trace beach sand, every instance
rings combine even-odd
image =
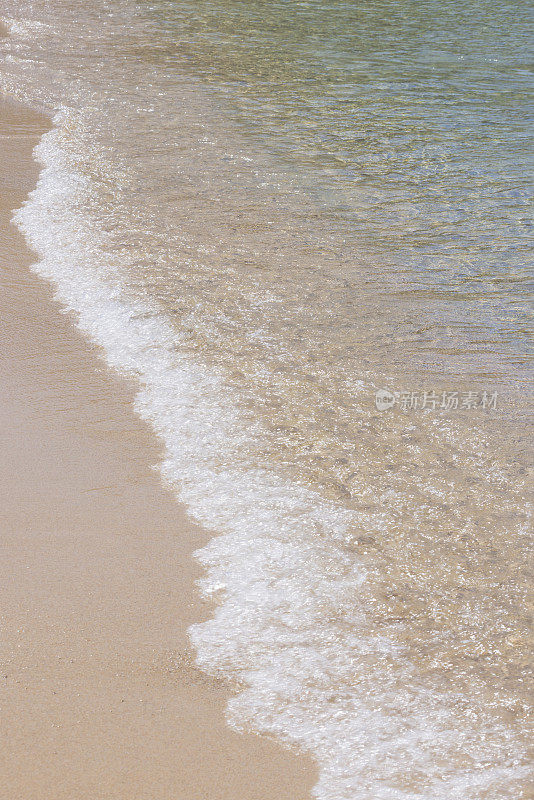
[[[198,671],[188,648],[187,627],[210,613],[193,585],[200,572],[191,555],[209,536],[191,522],[163,486],[155,469],[162,453],[151,431],[132,413],[133,386],[111,374],[92,346],[76,330],[72,319],[52,300],[52,289],[28,270],[33,258],[9,218],[37,180],[38,168],[31,158],[32,149],[48,123],[39,115],[2,100],[0,110],[2,146],[0,198],[0,326],[1,506],[2,556],[0,560],[0,685],[1,707],[0,793],[1,800],[183,800],[301,800],[308,798],[317,773],[311,761],[259,736],[237,734],[226,726],[223,713],[229,690],[225,684]]]

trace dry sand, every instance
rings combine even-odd
[[[52,290],[28,270],[33,258],[9,218],[35,183],[38,171],[30,152],[48,123],[42,117],[5,101],[0,103],[2,155],[0,166],[0,360],[1,529],[0,590],[0,686],[1,708],[0,793],[1,800],[254,800],[305,800],[316,777],[313,763],[267,739],[230,731],[223,718],[229,687],[198,672],[188,652],[187,627],[210,612],[198,597],[193,583],[200,573],[190,554],[207,540],[207,534],[190,522],[151,468],[162,455],[155,438],[130,408],[134,387],[115,377],[52,299]]]

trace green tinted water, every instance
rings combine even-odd
[[[532,175],[534,171],[532,136],[531,8],[528,2],[298,2],[202,2],[151,3],[160,31],[157,60],[170,66],[177,63],[200,76],[218,90],[222,113],[231,113],[245,134],[259,140],[297,175],[300,188],[321,207],[323,215],[365,254],[366,250],[411,271],[411,289],[433,289],[458,302],[475,300],[514,349],[523,350],[532,331],[529,307],[532,300]]]
[[[97,0],[89,7],[66,0],[6,0],[13,35],[0,43],[2,88],[62,112],[40,156],[48,166],[23,226],[37,252],[48,256],[38,269],[53,280],[113,362],[144,379],[140,405],[167,444],[165,473],[194,516],[221,536],[200,553],[210,572],[204,585],[222,601],[212,620],[194,629],[200,663],[249,687],[231,702],[235,724],[275,734],[313,752],[322,771],[315,795],[328,800],[391,800],[400,796],[428,800],[517,800],[529,797],[527,752],[532,720],[528,679],[532,629],[529,611],[532,471],[526,385],[531,381],[529,287],[527,5],[500,3],[141,3]],[[374,404],[377,387],[418,394],[418,403],[382,410]],[[499,393],[495,408],[480,403],[486,389]],[[436,389],[440,400],[422,408],[421,397]],[[457,407],[439,402],[457,392]],[[477,408],[463,401],[475,393]]]

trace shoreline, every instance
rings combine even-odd
[[[2,561],[2,641],[0,645],[3,744],[0,770],[4,796],[38,799],[175,800],[268,800],[306,800],[316,779],[316,768],[308,756],[293,753],[268,738],[234,732],[226,724],[223,711],[230,692],[224,683],[205,675],[193,663],[186,628],[208,616],[210,608],[200,599],[194,583],[202,571],[191,555],[212,537],[189,520],[150,466],[161,461],[161,449],[149,427],[132,411],[133,385],[112,373],[52,297],[52,289],[28,269],[34,259],[10,219],[37,181],[38,167],[30,154],[49,123],[40,115],[3,98],[1,132],[4,149],[0,214],[2,277],[2,373],[1,399],[3,460],[2,464],[4,553]]]

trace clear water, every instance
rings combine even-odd
[[[16,218],[40,258],[35,269],[54,283],[61,299],[115,367],[137,375],[141,385],[136,407],[167,444],[163,474],[195,517],[217,534],[198,556],[207,568],[202,590],[220,601],[214,619],[190,631],[200,665],[236,679],[240,688],[229,703],[230,724],[270,733],[314,753],[321,770],[315,796],[335,800],[529,798],[531,604],[532,368],[529,106],[529,9],[526,3],[235,2],[79,4],[61,0],[7,3],[3,17],[11,35],[0,44],[0,80],[5,90],[56,115],[36,154],[43,165],[39,186]],[[398,393],[394,407],[381,412],[374,403],[377,388]]]
[[[185,66],[211,84],[246,136],[254,136],[296,173],[299,186],[336,231],[345,248],[348,241],[374,267],[378,258],[409,275],[409,290],[436,291],[461,305],[471,300],[489,312],[501,338],[522,351],[532,332],[532,175],[534,168],[532,133],[532,86],[531,57],[533,22],[531,3],[414,2],[316,2],[233,2],[157,3],[149,6],[158,23],[158,48],[152,58],[164,67]]]

